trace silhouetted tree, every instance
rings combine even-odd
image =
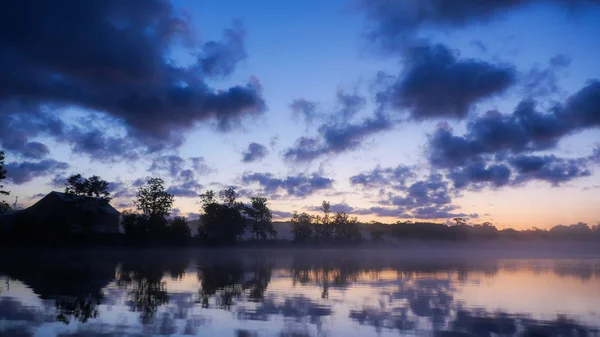
[[[236,241],[238,237],[244,233],[246,223],[240,211],[243,207],[242,203],[237,202],[237,194],[233,188],[218,192],[224,203],[220,204],[216,201],[214,191],[210,190],[200,196],[201,200],[203,214],[201,216],[202,228],[202,232],[205,238],[211,241],[219,243],[232,243]]]
[[[278,234],[273,227],[272,220],[272,214],[270,210],[267,205],[267,199],[263,197],[252,197],[250,206],[244,208],[245,213],[252,219],[252,224],[251,231],[254,235],[256,239],[266,239],[267,235],[274,237]]]
[[[322,203],[321,209],[323,213],[323,216],[318,216],[314,217],[314,236],[317,240],[326,242],[331,241],[334,237],[334,228],[330,214],[330,203],[324,200]]]
[[[81,174],[71,175],[71,176],[67,178],[66,183],[65,193],[70,194],[92,197],[99,198],[108,202],[111,200],[110,194],[108,190],[109,185],[107,181],[101,179],[99,176],[95,175],[89,178],[84,178]]]
[[[294,212],[293,216],[291,220],[292,224],[292,232],[294,236],[294,241],[299,242],[306,242],[311,240],[314,236],[314,232],[312,220],[313,218],[308,214],[304,212],[300,213]]]
[[[170,221],[168,228],[169,236],[172,241],[180,243],[185,242],[190,239],[191,235],[191,231],[189,227],[185,218],[183,217],[176,217]]]
[[[351,242],[360,241],[362,238],[360,231],[358,227],[358,219],[355,217],[351,218],[347,213],[343,212],[337,212],[332,222],[334,229],[334,237],[336,241],[343,242]]]
[[[159,178],[151,178],[143,185],[139,187],[135,204],[137,208],[150,217],[159,217],[163,218],[169,215],[174,201],[174,196],[166,191],[164,187],[164,181]]]
[[[4,152],[0,151],[0,195],[9,195],[10,192],[3,190],[4,186],[1,184],[2,182],[6,177],[6,171],[4,168]],[[0,214],[4,213],[5,212],[10,209],[10,206],[3,200],[1,201],[0,202]]]

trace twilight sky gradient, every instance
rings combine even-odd
[[[205,190],[236,186],[244,200],[252,195],[267,196],[277,216],[285,218],[294,210],[311,212],[326,198],[338,209],[357,215],[362,220],[426,219],[441,221],[462,215],[474,222],[492,221],[500,228],[546,227],[583,221],[593,225],[600,220],[600,81],[600,0],[462,0],[208,1],[118,0],[58,1],[11,0],[0,3],[0,147],[6,152],[7,188],[24,208],[52,190],[62,190],[64,178],[71,174],[98,175],[111,182],[115,207],[130,209],[136,188],[147,176],[162,176],[176,197],[176,213],[193,216],[200,210],[197,195]]]

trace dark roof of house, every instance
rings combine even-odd
[[[78,207],[88,207],[93,210],[97,212],[119,215],[121,213],[109,204],[110,203],[100,198],[76,195],[53,191],[47,195],[55,195],[61,200],[65,202],[74,204]],[[45,199],[46,197],[41,199]]]

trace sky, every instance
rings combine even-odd
[[[266,196],[277,220],[289,218],[293,211],[316,213],[323,199],[331,202],[333,211],[347,211],[363,221],[444,221],[461,216],[473,223],[490,221],[500,228],[543,228],[582,221],[592,225],[600,222],[600,67],[596,58],[600,53],[600,2],[596,0],[423,0],[242,1],[144,0],[123,2],[114,0],[56,1],[10,0],[0,4],[0,147],[5,153],[7,203],[27,207],[52,190],[63,190],[65,178],[72,174],[98,175],[109,182],[115,208],[132,209],[136,190],[148,177],[162,177],[168,190],[176,196],[174,214],[197,218],[200,209],[198,194],[235,186],[243,202],[254,196]]]

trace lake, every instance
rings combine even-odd
[[[0,336],[135,336],[158,335],[233,336],[392,336],[405,335],[428,336],[590,336],[599,335],[600,321],[600,258],[587,254],[556,256],[540,254],[481,254],[476,251],[448,252],[426,250],[353,250],[348,248],[327,250],[291,249],[186,250],[166,249],[125,250],[113,249],[46,251],[4,251],[0,260]]]

